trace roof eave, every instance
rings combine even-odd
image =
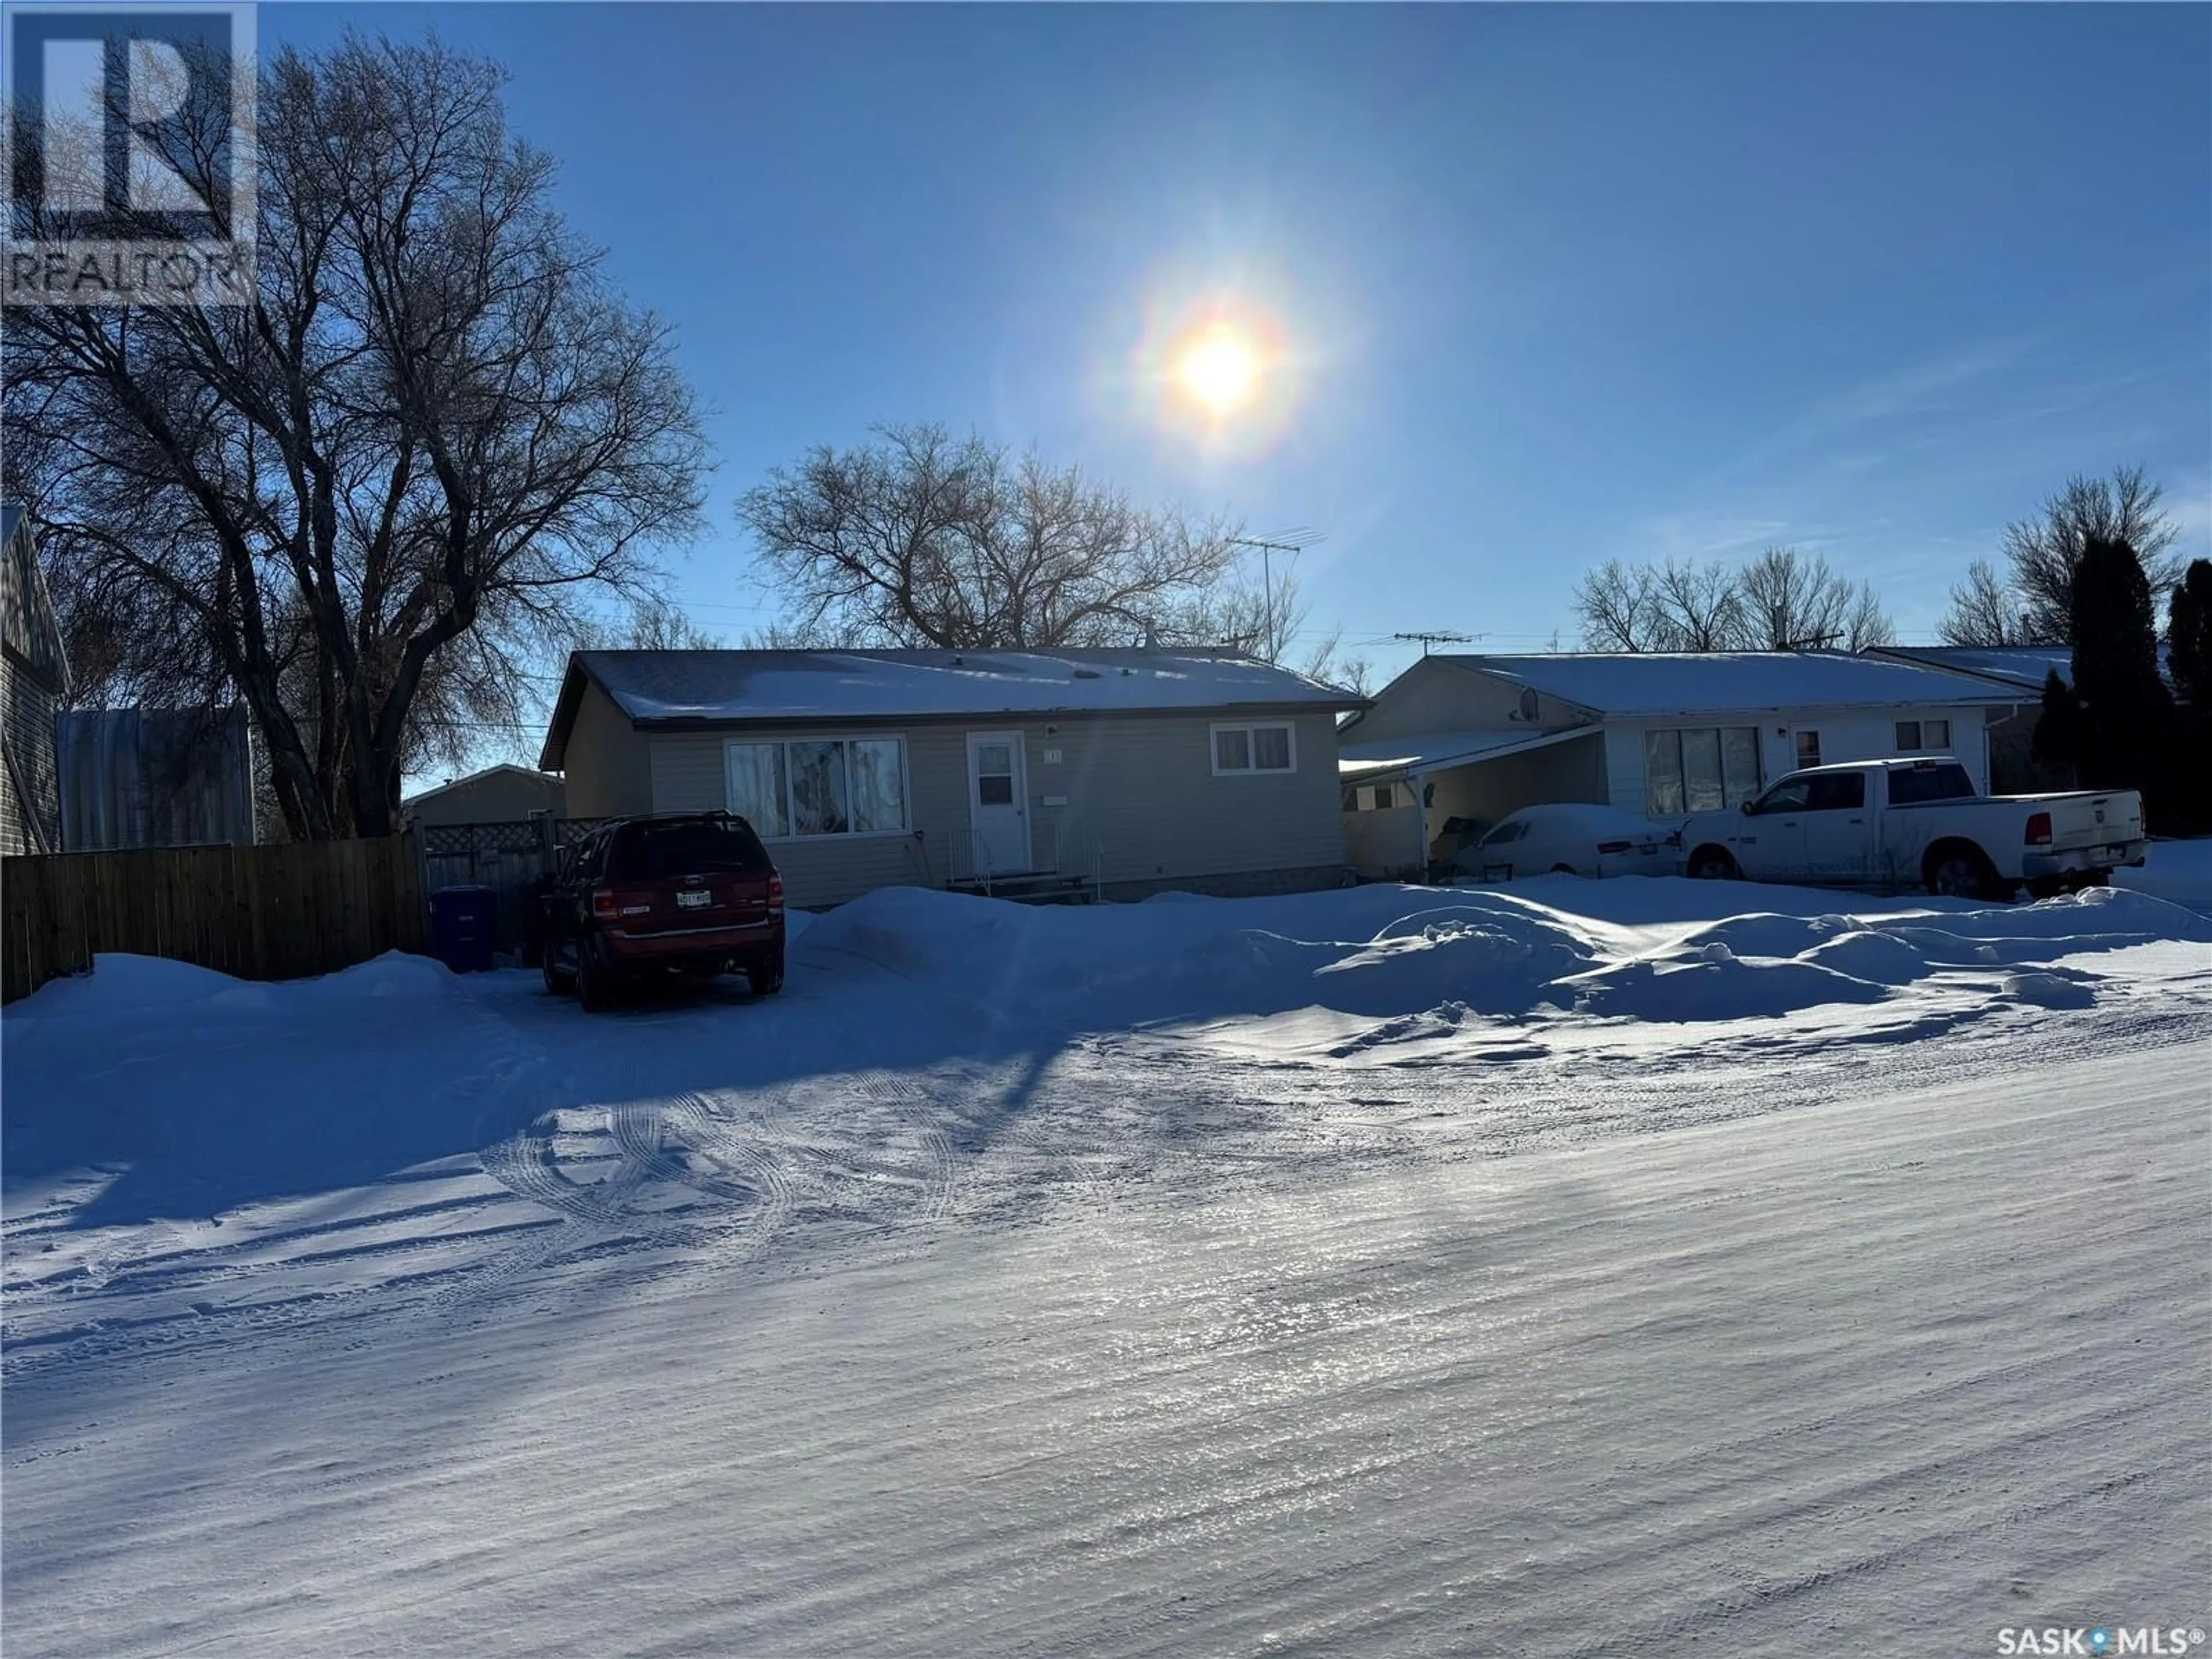
[[[1356,713],[1372,706],[1369,700],[1346,696],[1341,702],[1317,698],[1112,708],[1078,706],[962,710],[855,712],[847,710],[683,715],[639,715],[623,710],[635,729],[641,731],[688,731],[778,726],[781,727],[926,723],[973,723],[980,720],[1029,720],[1211,715]]]
[[[558,773],[565,771],[565,750],[589,672],[580,652],[572,652],[538,763],[542,772]]]

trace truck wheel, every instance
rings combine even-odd
[[[1923,883],[1931,895],[1964,898],[1988,898],[1999,897],[1996,874],[1979,850],[1965,845],[1941,848],[1929,856]]]
[[[749,987],[753,997],[763,997],[773,994],[782,988],[784,978],[784,959],[780,953],[769,961],[748,967],[746,973]]]
[[[1735,860],[1725,849],[1710,846],[1698,849],[1691,859],[1687,872],[1693,879],[1741,879],[1741,872]]]

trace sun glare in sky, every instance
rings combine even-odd
[[[1225,414],[1250,401],[1262,371],[1259,354],[1251,343],[1227,327],[1216,326],[1186,344],[1177,367],[1177,375],[1183,390],[1201,406],[1216,414]]]
[[[1216,289],[1163,295],[1148,308],[1147,322],[1136,356],[1132,385],[1152,400],[1158,430],[1209,458],[1254,457],[1271,452],[1284,438],[1299,397],[1300,364],[1278,307],[1252,295]]]

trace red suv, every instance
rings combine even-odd
[[[600,827],[567,850],[543,902],[543,970],[547,989],[559,995],[575,990],[587,1012],[604,1009],[625,981],[671,972],[699,977],[742,970],[756,996],[772,994],[783,985],[786,933],[782,879],[760,839],[745,819],[720,811],[617,819]]]

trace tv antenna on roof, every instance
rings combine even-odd
[[[1420,642],[1423,647],[1423,656],[1428,655],[1434,646],[1449,644],[1472,644],[1486,636],[1479,635],[1474,635],[1456,632],[1438,631],[1435,632],[1403,632],[1394,634],[1392,637],[1399,641]]]
[[[1263,614],[1268,630],[1273,627],[1271,559],[1273,552],[1280,551],[1293,556],[1324,538],[1322,532],[1303,527],[1278,533],[1274,538],[1231,538],[1229,545],[1261,550],[1263,562]]]

